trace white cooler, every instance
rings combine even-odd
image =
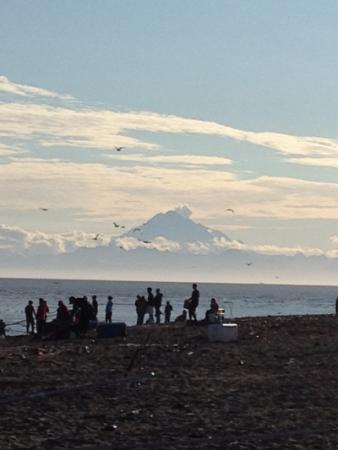
[[[216,324],[212,324],[208,325],[208,338],[210,342],[232,342],[238,340],[238,325],[234,323],[218,323]]]

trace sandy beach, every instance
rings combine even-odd
[[[83,339],[38,342],[29,337],[12,337],[0,341],[0,430],[0,449],[106,449],[110,448],[133,449],[333,449],[337,447],[338,392],[337,353],[337,322],[335,316],[323,316],[239,318],[239,343],[208,343],[206,326],[170,326],[129,327],[127,337],[97,340],[94,336]]]

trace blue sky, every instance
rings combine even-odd
[[[250,244],[313,247],[334,253],[338,240],[338,212],[337,75],[338,52],[337,31],[338,5],[336,1],[264,0],[203,1],[199,0],[161,1],[20,1],[12,0],[1,5],[0,47],[1,51],[0,114],[0,174],[2,178],[0,222],[7,226],[50,233],[65,233],[74,231],[110,233],[113,218],[122,217],[127,226],[134,226],[157,212],[185,204],[192,210],[194,219]],[[47,217],[36,213],[41,205],[53,210]],[[114,148],[117,144],[127,147],[119,155]],[[237,212],[230,217],[224,212],[228,206]]]

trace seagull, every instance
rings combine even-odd
[[[234,213],[235,211],[231,208],[227,208],[226,211],[229,212]]]
[[[48,208],[40,208],[41,211],[48,211]]]
[[[115,147],[115,150],[119,152],[126,147]]]
[[[246,263],[247,266],[251,266],[252,264],[252,262],[250,262]]]
[[[97,241],[100,236],[100,234],[96,234],[94,238],[92,239],[96,241]]]
[[[141,241],[146,244],[151,244],[151,241],[145,240]]]
[[[119,228],[121,226],[115,222],[113,222],[113,224],[115,228]]]

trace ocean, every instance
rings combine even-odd
[[[29,299],[37,306],[39,296],[47,300],[51,312],[50,319],[54,318],[58,300],[64,300],[68,305],[68,298],[72,296],[97,295],[99,306],[99,319],[104,320],[104,309],[108,294],[112,295],[114,304],[113,311],[113,321],[122,321],[132,326],[136,321],[136,315],[134,303],[137,294],[146,295],[146,287],[160,288],[164,295],[163,302],[169,300],[173,307],[172,319],[182,312],[184,299],[190,297],[191,291],[191,283],[160,282],[142,281],[115,281],[19,279],[0,279],[0,317],[8,326],[8,334],[19,334],[25,332],[24,324],[18,322],[24,320],[24,309]],[[335,312],[335,300],[338,294],[338,287],[252,284],[235,284],[201,283],[198,286],[200,293],[200,304],[197,311],[198,318],[202,319],[209,306],[211,297],[215,297],[220,305],[224,305],[226,317],[232,318],[250,316],[323,314],[330,314]]]

